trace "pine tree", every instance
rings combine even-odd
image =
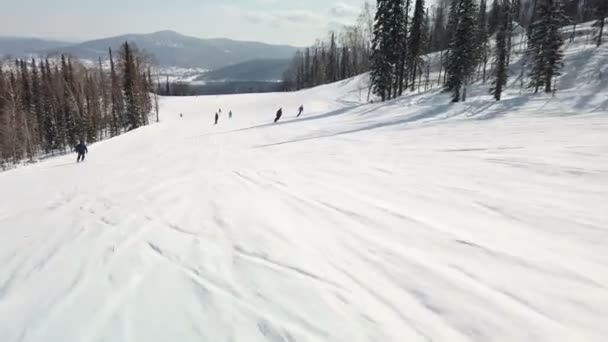
[[[43,66],[41,60],[41,70],[44,70],[43,81],[43,93],[44,120],[45,150],[47,153],[59,150],[62,146],[60,138],[60,122],[56,121],[60,118],[60,112],[59,99],[57,95],[58,84],[55,82],[57,73],[54,75],[50,66],[49,60],[46,59]]]
[[[38,67],[35,60],[32,59],[30,67],[31,71],[32,93],[32,105],[33,115],[35,119],[35,124],[33,128],[34,132],[35,143],[38,147],[43,140],[42,126],[43,122],[42,118],[43,112],[42,105],[42,101],[41,80],[39,74]]]
[[[482,64],[483,72],[482,76],[482,80],[485,84],[486,80],[486,76],[487,64],[490,57],[489,46],[488,42],[489,38],[488,30],[487,17],[487,9],[486,0],[481,0],[480,5],[478,19],[478,36],[479,58]],[[494,0],[497,2],[500,0]]]
[[[441,1],[437,7],[434,14],[432,29],[432,39],[430,47],[431,51],[441,51],[447,49],[448,37],[446,26],[446,1]]]
[[[305,52],[304,65],[305,72],[304,73],[304,84],[306,88],[311,87],[312,85],[312,80],[311,82],[312,77],[311,72],[312,74],[311,63],[311,55],[310,48],[306,48]]]
[[[98,62],[98,89],[101,97],[99,101],[101,106],[99,132],[98,134],[100,139],[104,139],[104,133],[105,129],[109,126],[110,111],[111,105],[111,98],[110,91],[106,75],[104,71],[101,56]]]
[[[422,71],[418,69],[420,55],[423,51],[425,35],[425,4],[424,0],[416,0],[410,33],[408,47],[408,67],[410,74],[412,91],[414,90],[416,78]]]
[[[337,49],[335,33],[331,31],[330,46],[328,56],[328,61],[326,69],[327,74],[326,78],[332,83],[337,81],[338,77],[337,56]]]
[[[111,70],[111,104],[112,102],[110,125],[110,132],[111,136],[119,135],[122,129],[123,122],[123,118],[124,100],[119,78],[116,69],[111,49],[109,49],[110,64]],[[167,82],[167,88],[169,83]],[[171,95],[168,92],[167,95]]]
[[[469,37],[477,37],[477,21],[478,9],[474,0],[457,0],[456,11],[454,21],[456,29],[450,44],[446,71],[448,78],[446,86],[447,90],[453,93],[452,102],[466,101],[466,87],[475,68],[478,58],[478,53],[477,40]]]
[[[396,46],[399,48],[395,57],[399,59],[395,63],[397,75],[396,76],[397,85],[395,89],[394,98],[398,95],[401,96],[404,90],[407,86],[408,76],[410,71],[407,67],[407,61],[409,48],[408,44],[409,23],[409,15],[411,3],[411,0],[394,0],[394,16],[393,23],[398,29],[393,35],[397,40]]]
[[[501,4],[499,0],[494,0],[496,1],[492,1],[492,7],[491,7],[488,19],[488,35],[490,36],[494,34],[498,29],[501,24],[501,19],[500,17],[502,12],[500,6]]]
[[[78,135],[77,128],[77,119],[76,106],[72,90],[73,88],[72,80],[73,80],[69,65],[66,58],[62,54],[61,61],[61,88],[63,93],[62,100],[62,119],[65,129],[63,140],[70,146],[75,146],[77,143]]]
[[[343,46],[342,49],[341,55],[340,70],[340,77],[341,79],[345,79],[351,76],[350,67],[350,54],[349,50],[347,46]]]
[[[598,0],[596,6],[597,20],[593,23],[594,33],[594,38],[598,47],[601,46],[603,39],[605,28],[606,17],[608,17],[608,1],[604,0]]]
[[[448,83],[448,71],[450,60],[451,51],[455,37],[457,28],[459,21],[459,15],[458,13],[461,0],[449,0],[448,20],[446,26],[447,34],[447,38],[445,52],[443,58],[443,66],[445,69],[443,82],[446,87]]]
[[[21,89],[14,71],[10,70],[6,84],[5,107],[7,112],[7,122],[5,134],[6,134],[5,140],[7,155],[11,158],[13,163],[15,163],[23,158],[24,147],[25,143],[23,137],[23,130],[21,106]],[[16,70],[19,70],[19,62],[16,60]]]
[[[389,35],[390,16],[388,0],[377,0],[377,8],[374,25],[372,46],[371,67],[371,82],[374,93],[384,101],[391,98],[391,91],[393,68],[391,64],[392,49],[391,42]]]
[[[502,22],[499,26],[495,38],[496,42],[495,46],[494,71],[494,80],[490,92],[498,102],[499,100],[500,102],[504,88],[507,84],[508,76],[508,67],[507,56],[508,52],[507,43],[507,31],[509,28],[509,22],[510,16],[508,12],[510,9],[510,5],[509,0],[502,0],[501,11],[499,17],[502,18]]]
[[[19,65],[20,71],[19,77],[16,82],[21,85],[20,96],[20,105],[19,109],[20,117],[20,129],[21,139],[24,143],[25,151],[29,159],[32,160],[35,153],[35,143],[34,138],[36,134],[34,126],[35,120],[35,114],[33,108],[33,100],[30,77],[27,64],[24,60],[19,60],[17,64]]]
[[[450,36],[447,30],[446,23],[446,16],[447,0],[441,0],[435,12],[433,22],[433,27],[431,45],[431,51],[440,51],[439,61],[438,84],[441,83],[442,75],[443,68],[445,64],[444,57],[446,53],[444,52],[448,47],[449,38]]]
[[[560,33],[560,29],[564,23],[568,22],[557,0],[542,0],[535,18],[539,19],[531,25],[531,35],[528,44],[529,48],[527,53],[529,54],[531,63],[531,69],[529,75],[531,80],[529,86],[537,92],[541,87],[545,87],[545,92],[549,93],[553,91],[553,78],[558,75],[562,65],[563,55],[563,39]]]
[[[141,109],[137,100],[137,89],[136,70],[134,58],[131,47],[127,41],[121,46],[121,63],[123,82],[123,90],[125,101],[126,119],[125,128],[128,130],[132,130],[141,126],[142,124],[140,120],[141,116]]]
[[[521,16],[522,10],[522,5],[521,0],[512,0],[511,2],[511,6],[513,15],[512,16],[512,20],[519,24],[520,26],[524,26],[522,20]]]

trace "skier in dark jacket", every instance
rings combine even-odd
[[[281,108],[277,111],[276,116],[276,117],[274,121],[276,123],[281,119],[282,115],[282,108]]]
[[[88,150],[85,144],[84,144],[81,140],[80,143],[73,148],[78,155],[77,161],[78,163],[85,160],[85,154],[89,153],[88,152]]]
[[[298,117],[302,114],[304,110],[304,106],[302,104],[299,108],[297,117]]]
[[[229,111],[229,119],[231,119],[233,114],[232,111]]]
[[[217,125],[219,120],[219,115],[216,111],[215,116],[215,125]]]

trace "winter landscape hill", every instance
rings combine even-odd
[[[0,186],[6,198],[0,209],[0,342],[160,341],[354,341],[545,342],[566,341],[605,342],[608,336],[608,212],[608,46],[597,47],[583,34],[565,46],[566,55],[556,94],[533,94],[519,86],[519,56],[516,52],[503,102],[494,102],[481,81],[470,86],[468,102],[453,104],[439,88],[411,92],[394,101],[367,103],[368,75],[300,92],[176,98],[161,98],[161,122],[91,146],[87,162],[77,165],[73,156],[60,157],[0,174]],[[213,126],[213,114],[221,107],[223,113],[218,126]],[[277,108],[285,110],[281,122],[272,124]],[[306,107],[302,117],[294,118],[301,103]]]

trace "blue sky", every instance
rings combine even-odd
[[[338,1],[316,0],[37,0],[29,1],[7,1],[0,12],[0,35],[29,36],[60,39],[81,40],[105,37],[126,33],[146,33],[169,29],[185,34],[205,38],[224,37],[228,38],[300,45],[310,45],[316,38],[324,36],[329,29],[353,22],[365,0],[342,0]]]

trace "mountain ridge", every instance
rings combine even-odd
[[[185,35],[173,30],[161,30],[150,33],[138,34],[132,33],[89,40],[80,43],[56,42],[39,38],[13,37],[10,46],[0,46],[0,55],[13,55],[17,57],[28,57],[33,54],[42,56],[47,55],[55,55],[64,53],[73,55],[78,58],[94,60],[100,58],[107,58],[108,48],[116,49],[126,41],[134,43],[140,48],[155,56],[157,63],[162,66],[173,66],[189,68],[198,68],[215,69],[256,59],[284,59],[291,58],[298,48],[293,46],[249,41],[243,41],[226,38],[214,38],[206,39]]]

